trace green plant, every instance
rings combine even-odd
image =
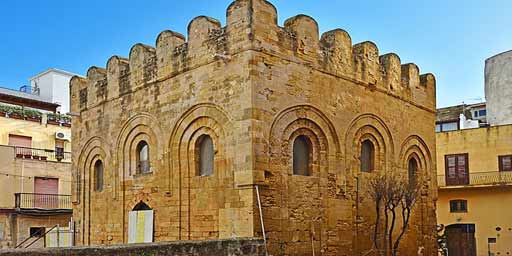
[[[66,123],[70,123],[71,121],[71,117],[67,115],[55,113],[49,113],[48,116],[48,120],[53,121],[61,122]]]
[[[16,114],[22,116],[23,114],[23,110],[22,108],[18,106],[4,105],[0,105],[0,111],[1,111],[8,114],[9,115]]]
[[[35,110],[29,109],[25,109],[23,112],[24,115],[28,117],[35,118],[41,118],[42,114],[41,112]]]

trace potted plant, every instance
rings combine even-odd
[[[8,107],[4,105],[0,105],[0,117],[6,117],[8,111]]]
[[[71,117],[67,115],[61,115],[60,118],[62,126],[69,127],[71,127]]]
[[[21,107],[15,106],[9,106],[8,109],[7,114],[10,118],[19,119],[24,119],[23,113],[23,109]]]
[[[55,125],[59,125],[58,118],[58,114],[54,113],[49,113],[47,116],[47,123],[50,124]]]
[[[41,112],[34,110],[26,109],[28,110],[24,110],[24,115],[26,120],[37,122],[40,122],[41,120],[41,116],[42,116]]]

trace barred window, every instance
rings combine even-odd
[[[137,166],[137,174],[142,174],[151,172],[150,171],[150,155],[149,146],[146,141],[140,141],[137,146],[136,150],[136,154],[137,160],[136,158]]]
[[[450,212],[454,213],[467,212],[467,200],[451,200],[450,203]]]

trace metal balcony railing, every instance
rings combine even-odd
[[[60,149],[55,150],[43,149],[30,148],[22,147],[15,147],[15,154],[17,158],[21,158],[38,160],[45,161],[71,162],[71,152],[66,152]]]
[[[512,185],[512,172],[503,172],[496,171],[492,172],[479,172],[469,173],[469,177],[465,179],[447,179],[446,175],[438,175],[437,181],[439,187],[467,186],[492,185]]]
[[[40,88],[38,87],[34,87],[26,85],[20,87],[20,91],[28,94],[36,95],[40,95]]]
[[[47,194],[23,193],[15,193],[15,209],[38,209],[49,210],[68,209],[72,209],[71,195]]]

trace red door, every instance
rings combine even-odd
[[[446,185],[468,185],[469,183],[468,155],[469,154],[459,154],[457,155],[449,155],[445,156],[445,165]]]
[[[36,208],[50,209],[54,209],[58,208],[58,178],[40,178],[36,177],[34,181],[34,204]]]

